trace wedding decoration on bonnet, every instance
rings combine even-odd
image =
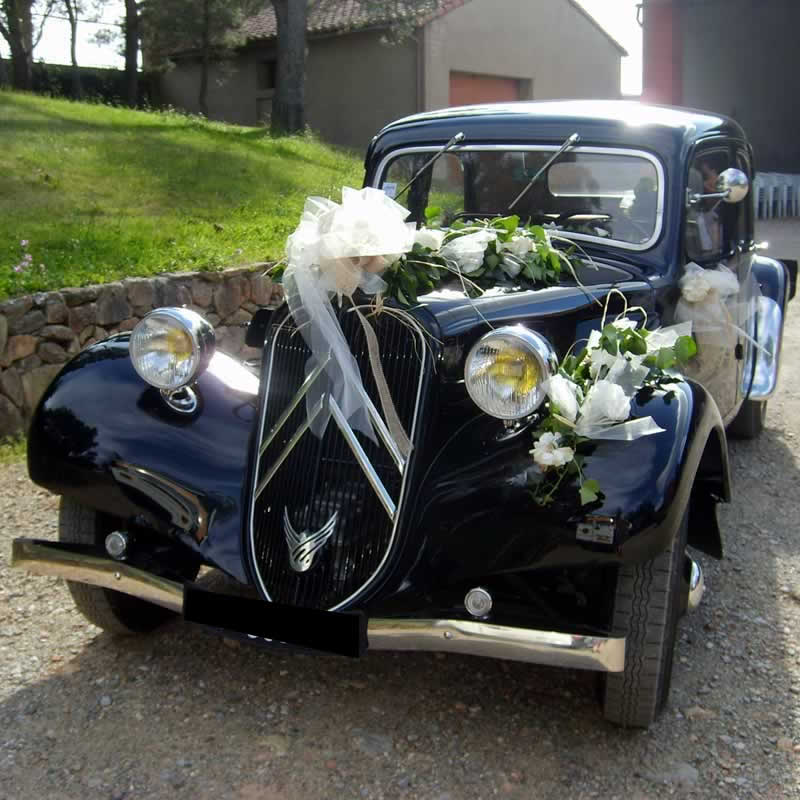
[[[365,333],[370,366],[377,386],[386,425],[399,451],[406,457],[412,446],[396,411],[383,371],[377,337],[368,317],[375,313],[389,313],[428,337],[409,310],[421,296],[448,282],[464,293],[466,302],[495,286],[541,289],[567,278],[579,283],[575,269],[584,263],[567,239],[568,251],[557,248],[558,235],[540,226],[521,225],[518,216],[454,223],[446,230],[438,226],[439,209],[427,209],[425,227],[407,221],[410,211],[374,187],[357,190],[344,187],[340,204],[318,196],[307,199],[298,228],[287,239],[286,260],[271,271],[282,279],[290,316],[311,352],[305,375],[322,370],[306,397],[312,432],[323,435],[331,412],[322,398],[327,393],[353,429],[375,441],[370,400],[332,304],[347,298]],[[584,477],[582,447],[592,439],[632,440],[662,431],[651,418],[630,419],[632,397],[643,388],[658,388],[681,379],[676,370],[696,353],[689,321],[669,329],[647,331],[627,316],[637,310],[647,319],[643,309],[629,309],[607,324],[608,299],[619,291],[613,289],[606,301],[602,330],[593,332],[579,354],[568,353],[546,385],[548,402],[540,409],[531,453],[537,474],[531,485],[536,503],[549,504],[567,476],[577,479],[582,504],[593,502],[601,496],[600,484]]]

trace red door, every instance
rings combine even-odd
[[[450,72],[450,105],[452,106],[514,101],[520,100],[520,84],[517,79],[483,75],[471,73]]]

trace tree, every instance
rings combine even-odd
[[[200,58],[201,72],[198,94],[198,104],[202,113],[208,117],[208,104],[207,99],[211,61],[226,60],[236,48],[244,43],[244,36],[240,32],[242,21],[261,7],[263,0],[160,0],[144,4],[142,11],[143,35],[147,38],[148,51],[153,54],[156,64],[166,68],[169,64],[169,55],[180,52],[195,54]]]
[[[307,17],[321,6],[332,0],[270,0],[275,13],[277,26],[277,79],[272,108],[271,129],[273,135],[300,132],[305,126],[305,99],[304,90]],[[359,0],[363,11],[386,29],[386,38],[389,43],[397,43],[411,36],[424,18],[439,7],[439,0]]]
[[[46,19],[50,14],[57,0],[0,0],[0,33],[6,41],[11,52],[12,70],[12,87],[21,90],[30,90],[32,86],[33,51],[40,41]],[[33,24],[34,7],[40,20],[38,32]]]
[[[141,11],[144,0],[125,0],[125,15],[121,23],[116,24],[114,28],[104,28],[96,31],[92,38],[95,43],[101,46],[108,46],[118,41],[122,37],[122,47],[119,53],[124,56],[125,64],[124,70],[125,76],[125,96],[126,104],[131,107],[137,107],[139,98],[139,82],[138,61],[141,23],[140,25]],[[98,0],[98,4],[102,4],[103,0]]]
[[[305,128],[305,96],[304,92],[306,36],[308,5],[304,0],[271,0],[275,12],[277,27],[277,78],[272,107],[271,124],[271,132],[276,135],[300,132]]]

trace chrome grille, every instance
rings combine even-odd
[[[377,442],[352,431],[332,398],[326,396],[311,410],[314,414],[328,408],[332,415],[321,440],[308,429],[308,409],[304,392],[317,377],[313,371],[306,379],[305,368],[311,352],[287,318],[273,325],[265,347],[265,373],[262,381],[261,422],[252,496],[249,541],[252,561],[263,596],[275,602],[317,608],[339,608],[349,603],[377,577],[390,555],[413,455],[406,461],[396,449],[378,414],[378,395],[368,357],[365,337],[356,313],[345,310],[339,315],[342,329],[359,366],[378,432]],[[428,362],[424,340],[395,318],[387,313],[369,318],[380,344],[382,366],[401,421],[413,443],[416,417]],[[293,555],[311,552],[301,572]]]

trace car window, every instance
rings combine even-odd
[[[537,180],[512,209],[524,222],[552,225],[573,238],[600,239],[638,249],[649,247],[658,236],[663,202],[663,189],[660,170],[653,158],[626,151],[597,152],[587,149],[566,153]],[[413,184],[410,191],[398,199],[410,210],[412,220],[423,222],[427,205],[441,208],[443,225],[447,225],[457,218],[500,216],[507,214],[509,207],[554,153],[551,149],[518,150],[493,147],[468,149],[445,154]],[[378,184],[392,197],[399,192],[435,151],[400,153],[388,163]]]
[[[700,200],[686,208],[685,243],[688,260],[701,262],[721,258],[727,247],[726,223],[730,215],[730,208],[718,198]],[[688,189],[691,195],[715,193],[717,180],[722,171],[732,166],[730,150],[726,147],[716,147],[699,150],[690,164],[688,179]]]

